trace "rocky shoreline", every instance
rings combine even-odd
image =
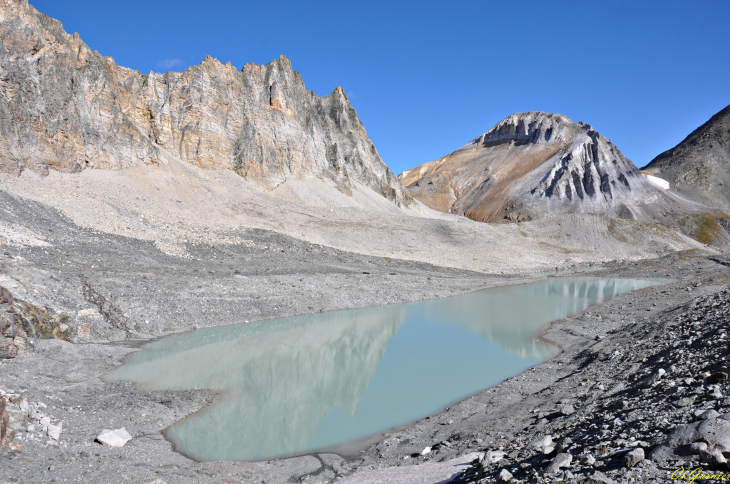
[[[622,460],[632,451],[643,450],[647,459],[677,428],[695,421],[719,421],[712,411],[722,414],[725,408],[725,382],[709,383],[707,377],[723,371],[714,356],[725,340],[719,333],[730,280],[727,260],[696,251],[675,253],[660,259],[607,265],[586,275],[617,277],[659,277],[675,279],[674,283],[624,294],[550,325],[542,337],[562,347],[562,353],[526,372],[449,407],[441,413],[375,438],[367,447],[260,462],[196,462],[175,453],[160,431],[216,399],[214,391],[145,391],[127,383],[105,383],[98,378],[155,335],[209,326],[315,312],[449,296],[500,284],[525,282],[536,276],[508,277],[444,268],[416,262],[365,256],[310,244],[267,231],[250,231],[237,235],[245,244],[188,245],[189,260],[168,256],[146,242],[105,234],[75,226],[51,209],[6,196],[1,200],[3,219],[28,229],[19,244],[3,246],[1,283],[17,298],[50,310],[51,331],[72,330],[71,340],[30,338],[16,357],[0,362],[2,393],[13,413],[28,406],[28,421],[11,429],[17,435],[0,452],[0,482],[145,482],[350,483],[383,482],[383,471],[403,482],[430,482],[423,475],[457,477],[463,482],[492,482],[510,474],[515,482],[582,480],[598,471],[618,482],[661,481],[680,464],[666,463],[670,452],[657,451],[657,461],[645,459],[627,469]],[[96,441],[104,430],[125,428],[133,438],[122,447],[110,447]],[[692,465],[724,448],[709,442],[707,450],[683,464]],[[645,389],[642,383],[661,369],[665,372]],[[50,436],[51,425],[62,429],[56,441]],[[672,443],[672,459],[686,450]],[[693,403],[678,407],[675,402],[694,396]],[[32,403],[41,420],[29,415]]]
[[[730,291],[727,286],[727,273],[664,289],[669,295],[681,291],[690,294],[702,288],[701,294],[679,305],[672,305],[645,321],[638,321],[619,331],[613,330],[577,355],[575,372],[560,380],[560,397],[556,406],[537,405],[525,428],[515,433],[509,442],[488,449],[484,456],[455,482],[550,482],[554,480],[596,482],[665,482],[671,478],[687,479],[702,474],[724,475],[729,471],[724,453],[730,452],[730,400],[727,394],[728,382],[727,318],[730,313]]]
[[[727,336],[725,318],[729,310],[727,259],[680,255],[592,273],[597,276],[671,277],[677,282],[620,295],[607,302],[552,324],[542,337],[561,346],[561,354],[505,382],[448,408],[445,412],[388,436],[365,453],[373,466],[406,465],[428,461],[446,462],[460,455],[480,451],[480,458],[458,476],[454,482],[665,482],[678,467],[711,469],[706,454],[691,453],[689,447],[695,440],[709,440],[707,450],[714,455],[725,450],[724,443],[689,431],[684,425],[699,422],[717,422],[724,432],[725,422],[722,417],[730,403],[725,382],[727,352],[723,344]],[[728,469],[722,465],[713,466],[719,471]]]

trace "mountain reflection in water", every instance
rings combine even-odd
[[[149,344],[103,378],[107,381],[134,381],[143,389],[156,390],[207,388],[220,391],[222,396],[211,405],[166,429],[165,434],[178,451],[198,460],[249,460],[271,458],[321,449],[378,433],[438,411],[448,404],[496,384],[549,357],[556,349],[537,340],[535,335],[545,324],[624,292],[669,282],[664,279],[623,279],[578,277],[554,279],[524,285],[499,287],[443,299],[316,314],[207,329],[167,337]]]

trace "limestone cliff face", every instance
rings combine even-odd
[[[78,171],[88,168],[121,168],[143,164],[164,163],[167,152],[193,165],[228,167],[267,190],[292,177],[318,176],[332,179],[347,193],[355,179],[401,206],[412,200],[396,177],[383,162],[343,90],[339,87],[323,98],[306,89],[302,79],[284,56],[264,66],[247,63],[241,71],[210,57],[183,72],[152,73],[148,75],[116,65],[111,57],[103,57],[80,40],[77,34],[68,35],[58,21],[36,11],[26,0],[0,0],[0,169],[7,172],[28,169],[43,173],[50,168],[65,171]]]
[[[702,201],[730,213],[730,106],[727,106],[694,131],[678,145],[654,158],[643,170],[668,180],[676,190],[697,198]]]
[[[487,222],[531,220],[538,217],[568,213],[596,213],[627,218],[659,221],[682,203],[651,184],[619,149],[590,126],[581,122],[573,123],[567,116],[538,112],[512,114],[485,133],[458,150],[440,159],[404,172],[400,177],[414,197],[435,209],[464,215],[475,220]]]

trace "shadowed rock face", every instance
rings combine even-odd
[[[170,155],[200,166],[229,168],[265,189],[272,189],[290,177],[316,176],[334,179],[345,193],[351,189],[353,178],[400,205],[409,204],[411,199],[397,178],[382,161],[342,88],[338,87],[329,95],[321,98],[306,89],[301,78],[284,56],[266,65],[246,64],[241,71],[210,57],[183,72],[152,73],[148,75],[116,65],[111,57],[102,57],[74,35],[66,34],[60,22],[36,11],[24,0],[0,0],[0,170],[15,172],[30,169],[44,174],[50,168],[62,171],[79,171],[88,167],[117,168],[165,162]]]
[[[656,157],[643,169],[670,182],[675,189],[725,211],[730,211],[730,106],[727,106],[708,121],[694,131],[678,145]]]
[[[619,149],[590,126],[581,122],[573,123],[567,116],[538,112],[512,114],[487,132],[451,154],[402,173],[400,178],[414,197],[436,210],[461,214],[478,221],[522,221],[550,215],[581,212],[644,220],[661,221],[673,210],[686,211],[685,203],[651,185],[632,162],[621,153]]]

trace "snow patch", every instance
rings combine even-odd
[[[651,184],[657,187],[662,189],[667,190],[670,188],[670,183],[667,181],[663,179],[650,175],[644,175]]]

